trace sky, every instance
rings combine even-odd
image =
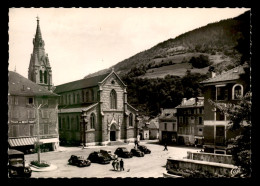
[[[161,42],[178,36],[184,33],[205,25],[222,20],[235,17],[249,10],[248,8],[9,8],[9,28],[8,32],[9,36],[9,64],[8,69],[16,72],[27,78],[30,59],[33,49],[33,41],[36,31],[37,24],[36,17],[39,17],[42,36],[45,43],[45,51],[48,55],[53,75],[52,80],[54,85],[58,85],[69,82],[81,79],[87,75],[110,67],[142,51],[147,50]]]

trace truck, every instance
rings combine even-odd
[[[13,149],[9,149],[8,152],[8,171],[9,177],[21,177],[30,178],[31,176],[32,171],[30,167],[29,166],[25,166],[25,162],[24,153],[20,151]]]

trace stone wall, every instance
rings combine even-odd
[[[187,159],[190,159],[203,161],[214,162],[228,164],[234,164],[234,163],[232,159],[232,155],[215,154],[211,153],[194,152],[192,152],[188,151],[187,154]]]

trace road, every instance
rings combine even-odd
[[[81,147],[60,147],[60,150],[55,152],[45,152],[41,153],[41,159],[50,163],[57,166],[57,169],[52,171],[46,172],[32,172],[32,178],[93,178],[91,177],[99,178],[103,178],[107,177],[111,178],[115,178],[119,177],[123,178],[130,177],[142,178],[147,178],[151,177],[156,178],[162,177],[162,173],[166,171],[165,167],[167,158],[171,157],[175,157],[182,158],[187,156],[187,151],[191,151],[195,152],[200,150],[199,148],[191,147],[184,147],[168,146],[168,151],[163,151],[164,147],[163,145],[159,145],[156,141],[143,141],[139,144],[146,145],[152,152],[151,154],[147,154],[143,157],[135,157],[128,159],[123,159],[124,163],[125,171],[114,171],[111,163],[103,165],[101,164],[93,163],[88,167],[84,167],[80,168],[76,166],[69,165],[68,160],[72,154],[75,155],[81,155],[87,158],[90,153],[95,150],[105,149],[109,149],[113,153],[117,147],[122,146],[126,147],[130,151],[134,146],[133,142],[127,145],[105,146],[90,146],[86,148],[82,149]],[[27,164],[33,160],[37,160],[37,153],[35,154],[31,154],[25,155],[25,159]]]

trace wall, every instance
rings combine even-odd
[[[234,164],[233,160],[232,159],[232,155],[226,155],[218,154],[208,153],[196,152],[192,152],[188,151],[187,154],[187,159],[190,159],[203,161],[214,162],[228,164]]]

